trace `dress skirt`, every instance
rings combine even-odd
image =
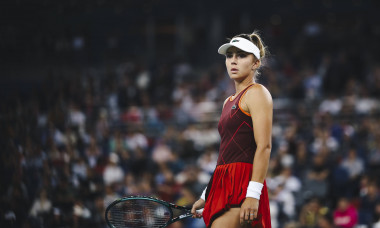
[[[206,201],[203,213],[203,218],[207,227],[211,227],[213,221],[220,216],[230,208],[239,207],[244,201],[246,194],[248,185],[252,175],[252,163],[236,162],[217,166],[211,178],[207,188],[206,197]],[[271,228],[268,193],[265,181],[259,203],[258,214],[257,219],[252,222],[252,227],[260,227]]]

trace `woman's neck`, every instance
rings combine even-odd
[[[244,90],[246,88],[250,85],[254,83],[254,81],[252,77],[246,77],[244,80],[240,81],[236,81],[235,79],[234,83],[235,81],[235,89],[236,93],[234,94],[237,94]]]

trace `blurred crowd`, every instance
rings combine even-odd
[[[198,55],[195,42],[190,40],[183,51],[189,51],[188,58],[174,54],[167,59],[157,59],[157,63],[139,58],[120,58],[121,53],[117,54],[112,64],[65,66],[64,70],[56,68],[45,71],[33,88],[15,89],[3,88],[7,91],[0,104],[0,157],[0,225],[6,227],[105,227],[104,212],[108,204],[120,197],[132,195],[152,196],[181,205],[191,206],[198,198],[211,177],[216,164],[220,138],[216,127],[224,100],[234,93],[234,86],[226,73],[223,58],[210,60],[209,56],[218,55],[215,50],[206,56]],[[267,178],[273,228],[306,227],[380,227],[380,108],[380,25],[372,21],[371,15],[348,16],[341,19],[330,13],[326,17],[295,24],[276,14],[259,29],[272,54],[263,63],[258,80],[268,88],[274,99],[273,146]],[[204,227],[203,221],[197,218],[171,224],[171,228]],[[65,45],[73,50],[92,43],[82,38],[74,39]],[[87,46],[77,58],[84,58],[91,46]],[[62,49],[48,49],[57,56],[62,54]],[[44,48],[43,42],[36,42],[37,48]],[[119,49],[117,41],[111,51]],[[196,38],[196,28],[190,31]],[[208,64],[201,64],[204,56]]]

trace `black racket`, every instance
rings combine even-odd
[[[191,217],[192,217],[191,208],[189,207],[180,206],[151,197],[139,196],[131,196],[118,199],[113,202],[106,208],[105,215],[105,220],[110,228],[163,228],[174,222]],[[200,214],[202,213],[203,209],[196,211]]]

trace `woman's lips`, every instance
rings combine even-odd
[[[236,68],[231,68],[231,72],[237,72],[239,70]]]

